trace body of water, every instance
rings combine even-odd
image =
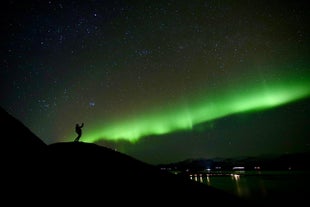
[[[219,171],[213,172],[192,174],[188,175],[191,179],[236,195],[240,197],[263,205],[273,203],[294,203],[307,202],[310,197],[310,172],[300,171],[239,171],[223,172]]]

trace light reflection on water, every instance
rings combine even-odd
[[[240,171],[226,172],[219,172],[213,173],[198,173],[189,175],[190,179],[194,180],[201,183],[229,192],[246,199],[255,201],[266,202],[274,201],[278,200],[285,201],[295,201],[306,200],[310,195],[309,187],[310,185],[310,172],[300,172],[282,171],[274,172],[276,171],[264,172],[259,171],[251,172]]]

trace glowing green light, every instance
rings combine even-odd
[[[310,96],[310,79],[307,80],[298,78],[292,79],[291,76],[289,80],[275,81],[271,81],[267,88],[261,84],[254,85],[248,84],[238,88],[232,88],[229,90],[218,90],[213,92],[213,94],[208,93],[205,97],[200,97],[196,99],[192,99],[185,104],[178,102],[171,108],[167,107],[163,109],[150,112],[146,112],[142,115],[113,124],[103,126],[94,131],[83,138],[86,142],[94,142],[102,139],[109,140],[119,140],[123,139],[132,142],[136,142],[141,138],[150,135],[157,135],[169,133],[180,130],[190,130],[194,125],[213,120],[226,116],[238,113],[250,112],[272,108]]]

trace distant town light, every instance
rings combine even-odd
[[[238,166],[231,168],[234,170],[244,170],[244,167]]]

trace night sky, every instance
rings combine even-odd
[[[249,156],[310,151],[310,98],[309,3],[305,1],[219,1],[211,0],[117,1],[15,1],[11,0],[1,4],[1,106],[21,121],[47,144],[73,141],[77,135],[74,130],[76,123],[85,123],[80,141],[91,142],[118,150],[146,162],[154,164],[175,162],[190,158],[203,158]]]

